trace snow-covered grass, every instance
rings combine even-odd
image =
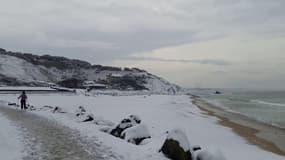
[[[204,114],[201,110],[191,103],[190,97],[185,95],[154,95],[148,96],[144,95],[126,96],[118,96],[102,95],[92,96],[60,94],[44,95],[29,95],[29,103],[39,108],[45,105],[61,107],[66,113],[52,113],[50,109],[40,110],[34,111],[35,114],[48,117],[72,128],[79,130],[82,135],[88,137],[96,136],[99,141],[104,145],[111,148],[114,152],[126,159],[136,159],[140,160],[151,159],[166,159],[162,154],[158,152],[167,136],[166,132],[176,128],[179,128],[184,131],[191,145],[199,145],[205,150],[211,153],[222,153],[227,160],[242,160],[240,159],[261,160],[273,159],[276,160],[284,160],[284,157],[279,156],[269,152],[261,150],[256,146],[248,144],[247,141],[232,132],[231,129],[221,126],[216,123],[218,119]],[[152,138],[147,142],[142,145],[137,146],[103,132],[100,129],[107,126],[101,125],[97,125],[91,122],[86,123],[80,122],[76,115],[79,106],[84,106],[87,112],[94,115],[97,119],[110,121],[118,124],[121,120],[130,115],[138,115],[141,119],[143,124],[147,126]],[[0,100],[5,100],[11,102],[16,102],[17,95],[0,95]]]
[[[0,114],[0,159],[11,160],[17,160],[22,158],[23,156],[24,158],[24,152],[21,152],[24,150],[24,146],[21,141],[21,134],[13,124],[7,119],[6,119],[4,115]]]

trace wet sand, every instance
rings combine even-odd
[[[236,113],[232,113],[228,112],[201,99],[198,96],[192,95],[192,102],[203,111],[208,115],[217,117],[219,119],[218,124],[231,128],[235,133],[244,138],[251,144],[255,145],[264,150],[269,151],[275,153],[279,155],[285,156],[285,129],[278,128],[270,125],[253,120],[245,116]]]

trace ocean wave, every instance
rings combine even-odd
[[[202,98],[204,101],[218,108],[231,113],[242,114],[242,113],[236,110],[234,110],[225,105],[217,100],[210,99],[204,98]]]
[[[269,105],[274,106],[278,106],[285,107],[285,104],[279,103],[268,102],[260,100],[251,100],[251,102],[261,104]]]
[[[204,98],[202,98],[205,102],[210,104],[227,112],[236,114],[247,117],[248,118],[254,121],[255,121],[269,125],[270,125],[277,128],[285,129],[285,123],[281,123],[275,122],[271,119],[269,119],[266,117],[254,115],[247,112],[242,111],[234,110],[229,107],[228,107],[222,103],[217,100],[210,99]],[[265,104],[265,105],[278,106],[285,107],[285,104],[277,103],[268,102],[259,100],[248,100],[252,103]],[[236,109],[238,109],[237,107]]]

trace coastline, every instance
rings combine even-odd
[[[223,126],[231,128],[233,132],[244,138],[249,143],[255,145],[264,150],[283,156],[285,156],[285,129],[278,128],[264,123],[253,120],[245,116],[235,113],[228,112],[224,110],[201,99],[199,96],[191,95],[192,103],[208,115],[217,117],[219,119],[217,123]]]

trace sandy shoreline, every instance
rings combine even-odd
[[[197,96],[192,95],[192,102],[203,111],[205,111],[208,115],[217,117],[219,119],[218,123],[224,126],[231,128],[235,133],[244,138],[251,144],[257,145],[259,148],[275,153],[279,155],[285,156],[285,130],[275,127],[259,122],[253,120],[239,114],[227,112],[220,108],[208,103]]]

